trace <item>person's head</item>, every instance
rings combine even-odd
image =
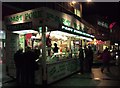
[[[57,45],[58,44],[54,43],[54,46],[57,47]]]
[[[31,49],[28,45],[25,49],[26,52],[31,50]]]
[[[109,49],[107,46],[104,51],[108,51]]]
[[[91,49],[91,46],[88,46],[88,49]]]

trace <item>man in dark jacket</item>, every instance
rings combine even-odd
[[[21,76],[22,68],[21,70],[22,61],[23,57],[22,59],[23,51],[23,49],[22,48],[18,50],[14,55],[14,60],[16,68],[16,77],[17,83],[19,83],[23,80],[21,80]]]
[[[88,58],[89,56],[88,61],[88,66],[89,64],[88,68],[88,72],[92,72],[93,59],[94,54],[92,49],[91,46],[88,46]]]
[[[36,62],[35,61],[37,58],[35,52],[29,47],[27,47],[25,52],[23,56],[24,56],[24,63],[23,61],[24,66],[23,71],[24,69],[24,84],[27,86],[34,86],[35,70],[35,66]]]
[[[79,50],[79,54],[80,66],[80,73],[83,74],[84,72],[84,55],[83,50],[81,45],[80,44]]]

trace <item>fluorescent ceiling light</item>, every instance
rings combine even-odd
[[[118,43],[115,43],[115,45],[118,45]]]
[[[55,35],[66,36],[71,37],[75,37],[77,35],[67,33],[65,32],[57,31],[53,31],[52,30],[51,35]]]
[[[66,37],[73,37],[83,39],[90,41],[92,41],[92,39],[90,38],[85,37],[72,34],[66,33],[67,32],[56,31],[52,31],[50,35],[53,36],[55,36],[57,38],[61,38],[66,40],[65,36]]]
[[[81,36],[76,36],[76,38],[79,38],[84,39],[89,41],[93,41],[91,40],[93,39],[85,37]]]
[[[0,34],[3,34],[4,33],[1,29],[0,32]]]
[[[39,33],[37,31],[31,30],[21,30],[19,31],[14,31],[12,32],[18,34],[22,34],[35,33]]]

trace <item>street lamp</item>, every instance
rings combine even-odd
[[[87,2],[92,2],[92,0],[87,0]]]
[[[76,2],[77,1],[72,1],[73,6]]]
[[[69,5],[74,6],[76,3],[76,1],[73,1],[69,3],[71,4]]]

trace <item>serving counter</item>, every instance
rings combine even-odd
[[[47,63],[47,83],[49,84],[61,79],[74,73],[78,71],[79,71],[80,68],[79,61],[76,57],[76,59],[67,59],[58,61],[54,63],[49,64],[51,63]]]

